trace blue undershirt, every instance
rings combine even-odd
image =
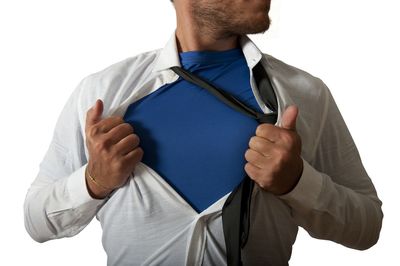
[[[248,147],[249,138],[254,135],[258,123],[254,120],[228,106],[204,89],[180,78],[176,81],[163,86],[152,93],[131,104],[125,113],[124,120],[132,125],[135,132],[140,138],[140,145],[144,152],[142,162],[152,168],[163,178],[199,213],[207,208],[223,196],[233,190],[241,181],[245,175],[244,166],[246,162],[244,154]],[[262,112],[255,99],[250,86],[249,77],[249,69],[241,49],[235,48],[230,50],[220,51],[192,51],[179,53],[182,67],[189,70],[220,88],[228,92],[256,111]]]

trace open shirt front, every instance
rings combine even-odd
[[[99,97],[105,103],[103,116],[118,115],[123,116],[130,104],[146,96],[166,84],[176,81],[178,77],[169,67],[180,65],[174,33],[164,48],[143,53],[115,64],[99,72],[84,78],[69,98],[59,117],[50,146],[40,165],[39,173],[28,191],[24,207],[26,229],[33,239],[40,242],[78,234],[96,215],[103,229],[103,245],[108,257],[108,265],[226,265],[224,238],[222,228],[221,209],[229,193],[198,214],[159,174],[142,162],[138,164],[127,183],[106,199],[98,200],[91,198],[86,188],[84,171],[88,160],[84,130],[87,111]],[[255,66],[260,60],[270,76],[278,101],[278,126],[283,111],[288,105],[295,104],[300,108],[296,126],[302,142],[303,173],[296,187],[290,193],[277,197],[256,186],[252,194],[250,235],[242,256],[245,265],[286,265],[291,256],[291,249],[296,237],[298,226],[303,226],[313,237],[331,240],[353,248],[364,248],[375,242],[381,225],[381,203],[364,168],[353,140],[329,90],[321,80],[261,52],[247,36],[241,36],[240,44],[249,69]],[[260,99],[251,73],[250,85],[260,109],[265,113],[270,112]]]

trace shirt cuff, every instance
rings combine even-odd
[[[88,191],[85,178],[85,174],[86,164],[80,168],[73,173],[68,178],[67,185],[67,189],[71,203],[73,208],[76,208],[83,205],[90,205],[87,207],[96,207],[103,203],[107,199],[95,199],[91,197]]]
[[[314,209],[317,203],[318,198],[322,188],[323,178],[321,174],[315,169],[306,161],[302,157],[303,163],[303,171],[301,176],[295,188],[288,193],[277,197],[281,199],[294,209]]]

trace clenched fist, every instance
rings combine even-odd
[[[296,130],[296,120],[298,113],[298,108],[295,106],[289,106],[282,115],[281,128],[271,124],[261,124],[257,127],[255,136],[251,137],[249,144],[249,148],[245,153],[245,158],[247,162],[244,169],[250,178],[252,179],[263,189],[277,195],[281,195],[287,193],[292,190],[297,183],[303,171],[303,162],[301,156],[301,139]]]
[[[89,154],[89,159],[86,171],[86,184],[91,195],[96,198],[104,198],[113,190],[124,185],[138,162],[142,160],[143,151],[139,146],[139,138],[134,132],[133,128],[129,123],[125,123],[122,117],[117,116],[113,116],[103,119],[101,117],[103,110],[103,101],[97,100],[94,106],[87,111],[85,131],[86,137],[86,143]]]

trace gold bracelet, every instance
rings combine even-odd
[[[99,187],[105,190],[114,190],[111,188],[109,188],[102,185],[95,180],[95,178],[91,176],[88,170],[88,166],[86,166],[86,171],[85,171],[87,175],[93,183],[97,185]]]

